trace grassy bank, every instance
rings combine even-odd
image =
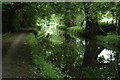
[[[35,66],[34,72],[37,74],[37,77],[42,78],[63,78],[67,76],[67,75],[61,73],[60,69],[55,66],[51,63],[46,60],[45,59],[44,57],[46,56],[42,50],[43,49],[42,44],[42,42],[40,42],[35,38],[34,34],[31,33],[28,37],[30,46],[32,47],[32,60]]]

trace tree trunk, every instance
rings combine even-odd
[[[88,3],[84,3],[85,19],[86,19],[86,29],[90,31],[92,34],[92,35],[99,34],[103,34],[104,36],[105,32],[102,30],[101,30],[100,26],[98,24],[97,16],[97,12],[94,10],[92,10],[90,4],[92,3],[86,2]],[[93,15],[95,16],[92,16]]]
[[[104,48],[97,45],[96,41],[92,40],[94,41],[90,41],[86,48],[84,53],[84,57],[82,65],[81,75],[80,73],[81,77],[80,75],[81,80],[87,80],[87,77],[84,76],[87,76],[83,73],[87,71],[85,70],[83,70],[89,67],[90,68],[94,68],[96,66],[97,62],[97,58],[98,56]]]
[[[11,32],[15,31],[14,27],[13,23],[14,24],[13,20],[15,15],[15,10],[16,9],[12,8],[12,5],[10,6],[11,8],[9,10],[9,27],[11,28],[9,28]]]
[[[120,35],[120,14],[117,20],[117,25],[116,30],[118,35]]]
[[[113,21],[112,19],[112,24],[114,24],[114,20],[115,14],[114,16],[114,11],[112,11]]]
[[[90,15],[89,10],[89,4],[91,3],[84,3],[84,8],[85,14],[86,24],[86,28],[87,30],[91,30],[92,24],[92,23],[89,16]]]
[[[92,40],[94,41],[90,41],[86,48],[84,53],[84,57],[82,65],[83,67],[94,66],[94,64],[95,64],[97,60],[98,54],[100,54],[100,53],[103,49],[103,48],[98,46],[96,42],[97,41]]]
[[[117,34],[120,35],[120,2],[118,2],[116,6],[117,6],[116,9],[117,7],[116,18],[117,16],[116,21],[117,21],[116,30]]]

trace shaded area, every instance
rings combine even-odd
[[[33,61],[36,65],[37,70],[36,71],[37,74],[40,74],[41,77],[46,78],[79,78],[83,80],[92,79],[98,80],[105,79],[109,79],[107,78],[113,79],[118,78],[118,69],[115,57],[115,52],[111,50],[113,53],[109,53],[107,61],[107,63],[105,58],[106,58],[105,54],[107,51],[106,52],[105,51],[103,56],[99,56],[105,48],[105,47],[99,44],[97,44],[95,40],[91,41],[87,41],[78,39],[77,40],[73,39],[68,39],[64,41],[61,43],[57,43],[52,41],[51,38],[53,38],[52,35],[49,35],[49,37],[41,38],[44,40],[36,41],[32,40],[33,42],[31,43],[37,43],[33,45],[37,47],[33,47]],[[58,75],[58,77],[56,76],[54,75]],[[114,56],[111,56],[112,55]],[[53,75],[50,75],[51,74]]]
[[[90,79],[95,80],[112,80],[120,77],[120,35],[120,2],[99,2],[101,3],[95,2],[96,3],[90,2],[67,2],[69,3],[61,2],[50,2],[52,3],[44,2],[32,3],[30,2],[26,3],[22,2],[16,3],[11,2],[7,3],[3,3],[3,27],[4,25],[3,32],[3,67],[4,65],[3,72],[3,77],[28,78],[28,77],[33,78],[40,78],[49,79],[53,78],[58,79],[69,79],[78,78],[82,80],[86,80]],[[32,31],[33,33],[27,34]],[[32,68],[31,72],[29,68]]]
[[[13,34],[7,38],[7,40],[3,38],[3,63],[2,61],[3,65],[2,67],[3,67],[2,71],[3,70],[2,76],[4,77],[2,78],[20,78],[20,77],[24,78],[28,77],[29,79],[32,75],[32,73],[29,68],[30,68],[32,64],[31,59],[31,54],[30,56],[31,50],[29,49],[31,49],[28,43],[27,42],[26,36],[30,34],[28,33],[24,33],[25,32],[21,33],[16,33],[14,36]]]

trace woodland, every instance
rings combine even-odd
[[[28,35],[26,36],[25,37],[27,42],[30,48],[28,54],[30,54],[31,58],[32,67],[31,71],[35,74],[31,76],[34,78],[57,79],[71,79],[78,78],[81,80],[120,80],[120,2],[6,2],[2,3],[2,39],[5,41],[4,39],[8,40],[9,43],[10,38],[19,33],[20,34],[24,33]],[[28,58],[29,56],[22,54],[22,58]],[[24,50],[26,54],[27,50],[26,48],[20,49],[19,47],[20,51]],[[12,54],[11,52],[2,53],[4,54],[2,55]],[[2,50],[5,51],[9,48],[4,49]],[[7,43],[4,45],[8,45]],[[17,55],[13,57],[15,58]],[[8,60],[8,58],[5,59]],[[3,58],[4,60],[4,55]]]

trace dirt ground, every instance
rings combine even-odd
[[[3,37],[2,40],[2,78],[33,78],[33,74],[35,74],[30,70],[32,67],[32,60],[31,49],[27,41],[27,35],[31,34],[30,33],[20,32],[18,33],[14,33],[10,34],[6,37]]]

